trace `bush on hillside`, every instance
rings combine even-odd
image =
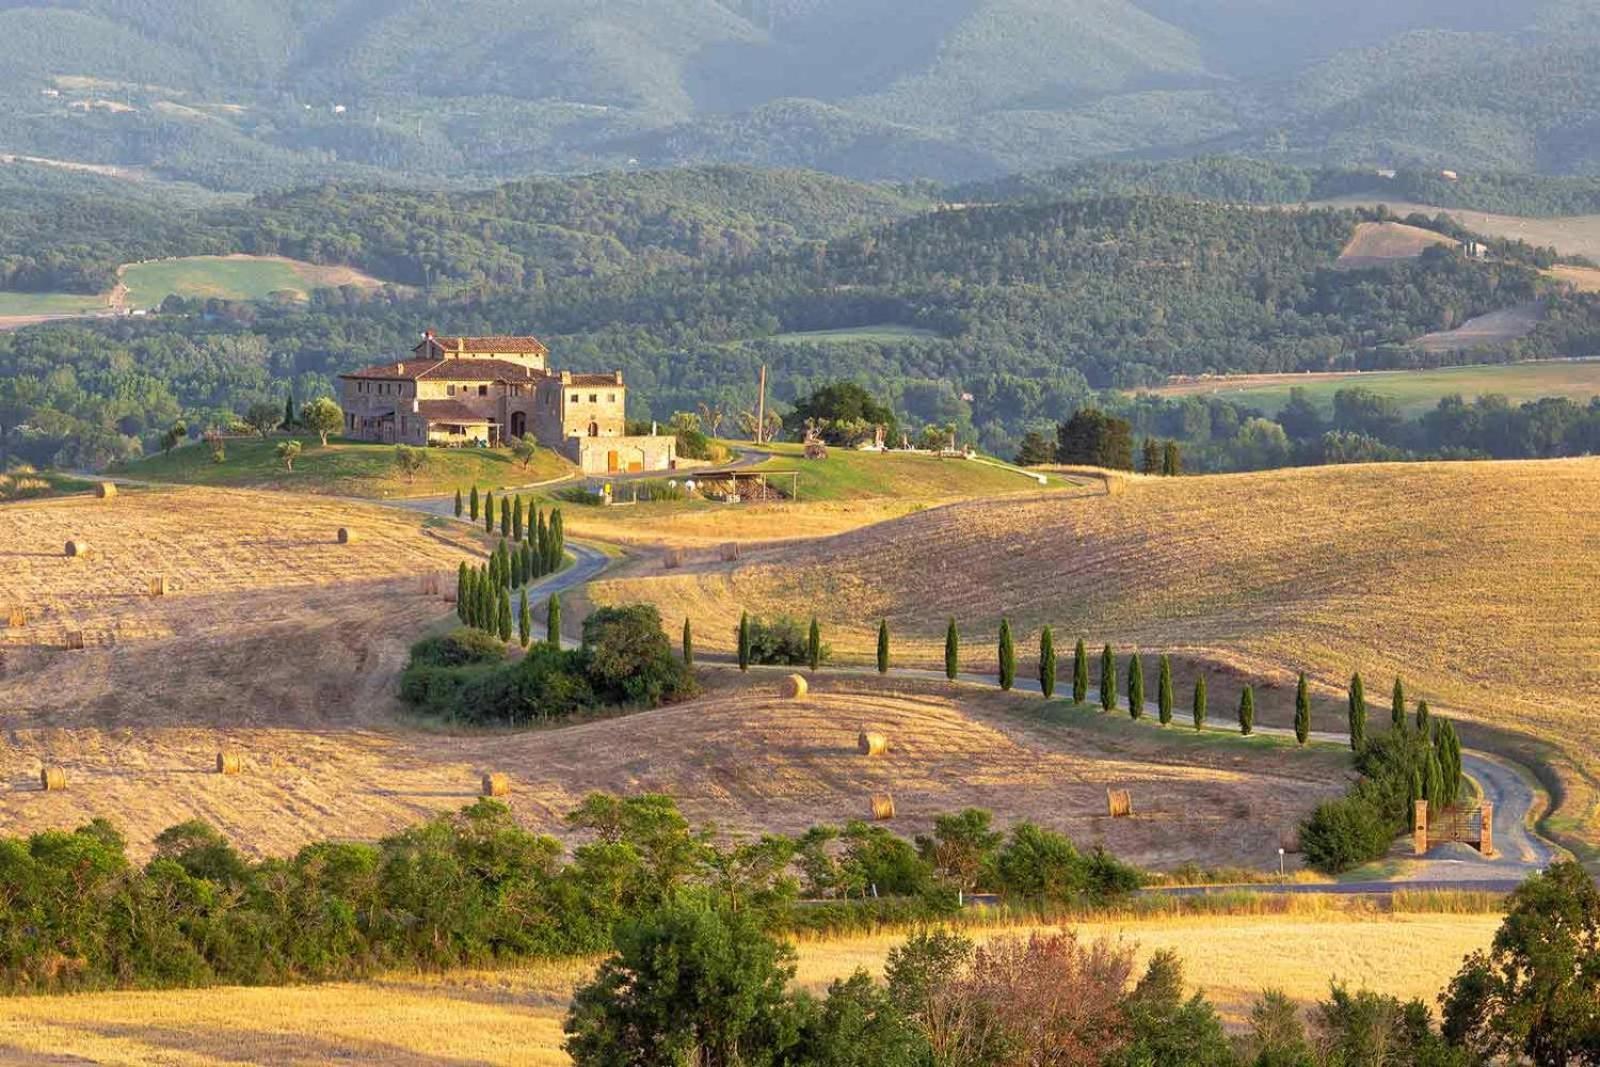
[[[750,624],[750,655],[752,663],[759,664],[793,666],[810,666],[809,636],[807,628],[791,616],[779,616],[773,619],[752,618]],[[818,662],[826,661],[831,656],[831,649],[824,644],[819,646]]]

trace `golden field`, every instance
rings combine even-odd
[[[572,988],[586,977],[589,964],[561,963],[500,971],[388,976],[374,981],[281,989],[229,988],[151,993],[135,992],[0,1001],[0,1057],[9,1063],[59,1063],[64,1050],[84,1059],[133,1065],[320,1064],[335,1060],[407,1065],[563,1065],[561,1023]],[[1323,998],[1331,978],[1432,1004],[1469,951],[1487,946],[1499,922],[1498,916],[1330,915],[1314,917],[1217,918],[1078,925],[1082,935],[1136,941],[1142,955],[1168,947],[1185,959],[1187,981],[1210,997],[1228,1022],[1238,1025],[1264,986],[1277,986],[1304,1004]],[[885,953],[902,938],[886,934],[800,944],[797,983],[817,992],[860,967],[880,975]]]
[[[828,642],[849,659],[870,660],[878,619],[889,620],[898,663],[938,666],[947,616],[964,627],[968,668],[993,667],[993,636],[1002,613],[1012,618],[1020,649],[1032,649],[1040,625],[1054,624],[1062,653],[1080,633],[1095,651],[1103,641],[1205,661],[1283,687],[1302,669],[1331,696],[1359,669],[1368,681],[1369,703],[1381,710],[1393,675],[1406,677],[1411,695],[1463,720],[1530,731],[1563,750],[1542,754],[1560,775],[1560,830],[1594,839],[1597,755],[1585,739],[1600,720],[1591,700],[1600,678],[1600,459],[1565,461],[1351,466],[1173,479],[1128,477],[1115,495],[1052,496],[955,504],[829,539],[754,553],[735,565],[708,562],[675,572],[645,567],[590,588],[597,601],[648,599],[660,605],[670,628],[690,615],[701,647],[731,649],[738,613],[820,615]],[[1263,711],[1267,722],[1289,702],[1286,692]]]

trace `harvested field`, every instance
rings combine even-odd
[[[455,548],[423,533],[421,517],[390,509],[309,498],[291,500],[265,493],[196,489],[126,490],[110,501],[86,496],[22,501],[0,506],[0,554],[8,563],[0,574],[0,604],[19,604],[29,612],[29,626],[20,631],[0,630],[0,651],[47,644],[69,629],[83,630],[92,646],[168,636],[181,632],[197,611],[212,612],[215,619],[252,620],[251,598],[263,590],[282,590],[407,576],[414,587],[417,572],[455,568],[462,555]],[[67,541],[85,541],[94,548],[88,559],[66,559],[62,548]],[[338,545],[335,532],[343,525],[360,531],[359,544]],[[151,577],[167,578],[167,596],[149,597]]]
[[[1431,217],[1443,213],[1453,218],[1465,228],[1476,233],[1512,240],[1522,240],[1539,247],[1554,247],[1563,255],[1581,255],[1600,260],[1600,215],[1553,217],[1531,217],[1504,215],[1453,208],[1442,208],[1405,202],[1386,201],[1386,206],[1394,213],[1402,216],[1420,212]],[[1310,207],[1332,206],[1346,208],[1357,206],[1375,207],[1381,202],[1370,197],[1346,197],[1323,202],[1313,202]]]
[[[1428,248],[1440,245],[1452,246],[1457,242],[1434,231],[1397,222],[1364,222],[1357,224],[1355,233],[1335,264],[1344,269],[1359,269],[1386,265],[1396,261],[1417,258]]]
[[[240,1064],[321,1064],[338,1060],[419,1066],[426,1064],[563,1065],[561,1022],[574,985],[588,977],[589,964],[559,963],[504,970],[428,975],[396,974],[369,982],[290,988],[117,993],[11,1000],[0,1006],[0,1055],[26,1062],[61,1062],[64,1055],[138,1066],[225,1061]],[[1432,1004],[1469,951],[1487,946],[1500,919],[1494,916],[1390,916],[1361,919],[1330,915],[1081,924],[1081,935],[1135,941],[1142,961],[1157,949],[1170,948],[1184,960],[1187,980],[1216,1003],[1226,1022],[1238,1027],[1263,987],[1279,987],[1304,1005],[1325,997],[1330,978]],[[880,976],[885,955],[903,936],[886,934],[800,944],[796,983],[820,994],[830,982],[863,967]]]
[[[1580,292],[1593,293],[1600,292],[1600,268],[1559,265],[1545,272],[1546,276],[1571,287]]]
[[[1537,302],[1532,302],[1469,319],[1456,329],[1426,334],[1411,343],[1427,352],[1449,352],[1496,346],[1526,336],[1536,328],[1543,314],[1543,306]]]
[[[1131,861],[1160,866],[1193,861],[1263,866],[1276,860],[1276,827],[1293,823],[1318,800],[1342,791],[1348,760],[1338,751],[1314,750],[1264,762],[1257,748],[1224,739],[1183,746],[1148,731],[1102,731],[1040,716],[1038,698],[929,683],[819,677],[806,702],[783,700],[768,673],[706,672],[708,693],[685,705],[547,730],[447,734],[397,723],[389,684],[405,645],[353,620],[356,605],[324,603],[317,612],[334,616],[328,626],[271,628],[246,642],[206,642],[157,695],[139,696],[122,683],[152,667],[162,648],[107,658],[100,684],[44,706],[37,696],[12,719],[0,774],[12,791],[0,812],[0,834],[77,825],[98,814],[115,818],[141,855],[159,830],[190,817],[206,818],[252,854],[283,854],[321,837],[377,837],[475,800],[485,772],[506,773],[515,784],[506,802],[528,826],[561,834],[561,818],[591,791],[670,793],[693,821],[734,833],[787,832],[866,816],[872,794],[894,795],[897,833],[926,831],[936,815],[975,805],[993,810],[1002,823],[1027,818],[1062,830],[1085,844],[1100,842]],[[62,766],[86,789],[48,795],[32,791],[41,761]],[[1134,790],[1138,815],[1113,822],[1105,817],[1105,788],[1113,784]],[[869,726],[894,738],[887,753],[868,761],[858,754],[858,733]],[[243,752],[247,772],[235,778],[209,773],[223,745]],[[0,700],[11,708],[35,689],[0,681]],[[415,624],[422,598],[411,596],[401,619]],[[227,677],[259,664],[237,688]],[[260,659],[274,645],[281,664]]]
[[[1557,745],[1600,726],[1589,695],[1600,689],[1600,608],[1592,594],[1600,576],[1600,460],[1538,462],[1378,465],[1171,479],[1131,477],[1119,496],[1048,496],[953,505],[813,544],[749,554],[742,564],[598,583],[591,590],[597,601],[651,599],[672,628],[688,613],[703,649],[731,648],[738,613],[819,615],[835,653],[864,662],[872,656],[875,620],[886,616],[894,633],[897,664],[940,664],[944,619],[954,615],[964,627],[968,666],[993,668],[993,634],[1003,610],[1011,617],[1022,650],[1033,646],[1039,625],[1054,623],[1060,650],[1081,630],[1094,650],[1105,640],[1212,661],[1285,687],[1302,668],[1327,691],[1342,688],[1353,669],[1384,681],[1403,673],[1413,697],[1425,697],[1440,711],[1479,722],[1533,731]],[[1568,744],[1562,770],[1563,814],[1575,830],[1599,839],[1591,784],[1600,760],[1587,742]]]

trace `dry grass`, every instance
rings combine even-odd
[[[1354,269],[1384,265],[1399,260],[1417,258],[1428,248],[1438,245],[1455,245],[1455,241],[1434,231],[1395,222],[1364,222],[1358,224],[1354,234],[1336,262],[1339,267]]]
[[[1536,328],[1543,314],[1542,304],[1530,302],[1467,320],[1453,330],[1432,332],[1417,339],[1411,344],[1427,352],[1446,352],[1495,346],[1528,335]]]
[[[1546,276],[1582,292],[1593,293],[1600,292],[1600,269],[1585,267],[1559,265],[1545,272]]]
[[[1444,212],[1467,229],[1477,233],[1513,240],[1524,240],[1536,246],[1553,247],[1564,255],[1581,255],[1600,260],[1600,215],[1557,217],[1527,217],[1504,215],[1451,208],[1447,209],[1404,202],[1386,201],[1388,208],[1395,214],[1404,216],[1419,212],[1432,217]],[[1367,197],[1347,197],[1309,205],[1313,207],[1326,206],[1349,207],[1360,205],[1375,207],[1380,202]]]
[[[719,505],[645,504],[613,508],[563,506],[563,520],[568,534],[637,547],[670,546],[687,550],[684,561],[719,560],[718,546],[731,541],[744,544],[777,543],[835,535],[910,515],[929,507],[926,501],[883,498],[845,501]]]
[[[871,657],[877,619],[889,619],[898,663],[939,664],[945,620],[954,615],[964,627],[969,666],[993,665],[992,637],[1003,610],[1019,628],[1018,647],[1030,648],[1042,623],[1056,624],[1058,649],[1082,631],[1094,649],[1104,640],[1208,660],[1284,686],[1300,668],[1331,690],[1360,668],[1378,689],[1397,672],[1441,711],[1481,722],[1526,728],[1567,747],[1565,813],[1579,831],[1594,833],[1592,779],[1600,765],[1592,745],[1574,742],[1600,723],[1590,696],[1600,688],[1600,551],[1600,460],[1359,466],[1175,479],[1132,479],[1121,495],[966,503],[813,544],[750,554],[741,566],[656,574],[593,586],[596,600],[651,599],[672,627],[691,614],[698,643],[707,650],[731,645],[738,612],[818,614],[834,651],[863,661]]]
[[[154,993],[124,993],[12,1000],[0,1004],[0,1057],[9,1062],[61,1062],[64,1055],[133,1065],[266,1064],[317,1064],[346,1061],[409,1065],[565,1065],[560,1026],[572,988],[588,974],[589,964],[563,963],[491,972],[464,972],[441,976],[394,975],[368,982],[285,989],[225,989]],[[1168,947],[1184,958],[1188,980],[1215,1002],[1228,1022],[1238,1025],[1263,987],[1278,986],[1304,1005],[1324,997],[1332,979],[1433,1003],[1467,952],[1487,945],[1499,920],[1494,916],[1316,917],[1215,918],[1079,925],[1081,933],[1137,941],[1141,958]],[[817,992],[859,967],[880,975],[886,952],[902,939],[898,934],[800,944],[797,984]]]
[[[403,638],[355,621],[359,604],[317,602],[325,627],[267,628],[246,642],[215,642],[179,662],[158,695],[142,696],[130,685],[165,649],[147,645],[148,655],[97,653],[95,685],[76,684],[57,673],[36,680],[70,690],[44,699],[33,685],[0,681],[0,704],[17,708],[0,761],[0,778],[10,789],[0,813],[0,833],[19,834],[110,816],[126,829],[134,852],[144,854],[158,831],[190,817],[203,817],[252,854],[286,854],[317,838],[379,837],[433,814],[473,803],[485,772],[505,772],[516,785],[506,801],[524,824],[547,832],[563,833],[561,819],[591,790],[669,792],[692,820],[734,833],[797,832],[813,824],[866,817],[870,794],[894,795],[899,833],[925,831],[935,815],[974,805],[993,810],[1002,823],[1029,818],[1143,864],[1275,865],[1276,828],[1293,824],[1320,799],[1342,791],[1346,761],[1340,753],[1313,751],[1270,762],[1239,744],[1177,745],[1151,731],[1102,731],[1040,716],[1037,698],[927,683],[821,677],[804,703],[779,698],[773,675],[707,671],[707,695],[680,706],[549,730],[452,734],[414,729],[393,720],[392,673],[403,655]],[[1141,801],[1133,819],[1106,819],[1105,788],[1132,787]],[[40,763],[61,764],[82,788],[51,795],[36,789]],[[867,761],[858,754],[858,733],[869,726],[894,738],[886,754]],[[232,778],[211,773],[218,747],[241,751],[248,773]],[[415,594],[395,600],[396,628],[423,608]]]
[[[250,598],[262,591],[356,583],[455,567],[461,553],[422,533],[420,516],[359,504],[240,491],[176,489],[168,491],[125,491],[112,500],[78,497],[18,502],[0,507],[0,604],[20,604],[28,609],[29,626],[21,631],[0,630],[0,651],[54,644],[65,629],[82,629],[91,645],[175,635],[196,611],[244,622],[252,618]],[[83,540],[95,548],[89,559],[66,559],[62,546],[69,540]],[[335,536],[343,525],[360,529],[360,544],[341,546]],[[167,596],[153,600],[149,595],[151,577],[167,576]]]

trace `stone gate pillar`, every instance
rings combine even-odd
[[[1493,803],[1489,801],[1484,801],[1481,806],[1481,834],[1479,850],[1481,854],[1488,856],[1494,853],[1492,820],[1493,816]]]
[[[1416,855],[1424,855],[1428,849],[1428,805],[1426,800],[1418,799],[1415,803],[1414,851]]]

